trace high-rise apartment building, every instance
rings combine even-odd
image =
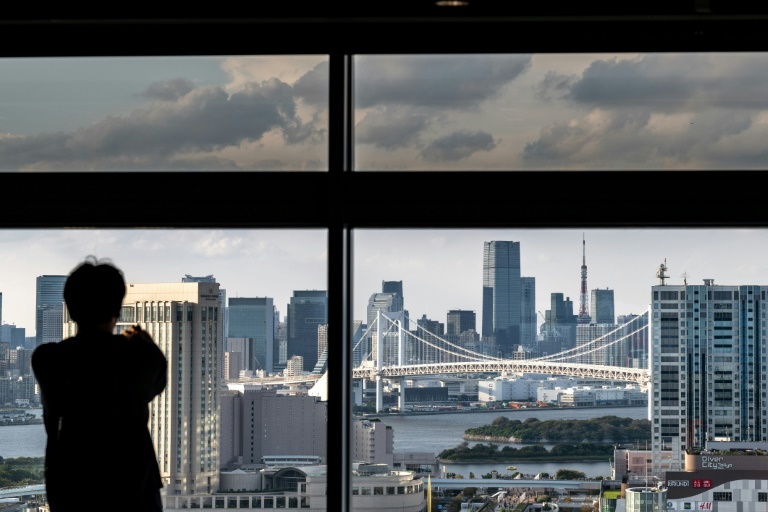
[[[169,496],[209,494],[218,490],[219,466],[219,388],[220,384],[219,357],[222,338],[221,307],[218,284],[206,282],[170,283],[128,283],[117,332],[136,322],[149,332],[168,360],[168,380],[165,390],[150,403],[150,429],[164,485],[162,493]],[[65,311],[65,336],[76,334],[76,327]]]
[[[36,346],[48,342],[59,342],[63,337],[62,328],[63,294],[64,286],[68,275],[41,275],[36,278],[36,307],[35,326]]]
[[[296,355],[303,357],[304,371],[312,371],[317,361],[318,325],[328,323],[328,299],[326,290],[295,290],[288,305],[287,320],[287,354],[289,358]]]
[[[652,446],[655,475],[666,469],[684,471],[686,449],[705,446],[706,440],[768,441],[768,401],[766,389],[768,338],[766,331],[768,316],[768,286],[748,285],[729,286],[717,285],[710,279],[705,279],[703,285],[653,285],[650,326],[651,340],[651,378],[650,399],[653,430]],[[659,467],[662,453],[671,452],[670,468]]]
[[[484,243],[483,264],[482,327],[482,335],[484,339],[493,338],[500,356],[511,358],[515,347],[521,343],[521,324],[522,300],[520,256],[520,242],[508,241],[489,241]]]
[[[272,374],[275,370],[275,362],[279,355],[279,347],[276,339],[274,322],[275,318],[273,300],[269,297],[236,298],[231,297],[229,301],[229,335],[227,342],[231,339],[252,339],[252,346],[247,356],[248,360],[244,362],[249,370],[263,370]]]
[[[607,289],[595,289],[591,290],[590,310],[590,322],[594,324],[614,324],[616,320],[614,309],[614,290],[606,288]]]

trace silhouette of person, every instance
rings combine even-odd
[[[71,272],[66,281],[63,294],[69,316],[77,325],[76,334],[61,341],[41,344],[32,353],[31,365],[40,389],[47,440],[45,455],[45,474],[47,497],[51,512],[64,512],[89,508],[137,512],[162,510],[160,491],[162,485],[157,458],[148,427],[150,401],[164,390],[167,380],[167,360],[148,333],[135,324],[120,334],[114,334],[126,291],[126,285],[121,271],[110,263],[89,256]]]

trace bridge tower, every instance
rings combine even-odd
[[[381,311],[377,311],[376,326],[376,375],[375,379],[376,391],[376,412],[379,413],[383,411],[383,381],[381,376],[383,367],[384,352],[383,333],[381,322]]]

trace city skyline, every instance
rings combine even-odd
[[[353,235],[354,319],[364,320],[369,295],[380,292],[383,281],[403,281],[404,305],[414,323],[423,316],[445,323],[449,310],[471,310],[482,316],[482,264],[483,242],[494,240],[520,241],[521,248],[521,275],[536,278],[536,309],[542,312],[549,308],[551,293],[562,293],[576,304],[579,299],[583,235],[585,239],[588,289],[614,289],[616,315],[642,314],[650,303],[650,287],[658,284],[657,267],[666,259],[670,284],[701,284],[704,279],[714,279],[715,285],[768,284],[768,265],[762,257],[768,249],[768,229],[584,229],[356,230]],[[6,230],[0,240],[0,290],[3,294],[3,322],[25,328],[29,337],[34,333],[35,279],[40,275],[68,274],[87,254],[110,259],[124,271],[128,283],[180,282],[184,275],[213,275],[229,297],[272,297],[282,321],[294,290],[327,290],[326,237],[324,230],[178,230],[156,229],[111,230],[39,230]]]

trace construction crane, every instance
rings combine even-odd
[[[548,335],[554,337],[560,336],[556,330],[556,319],[552,318],[548,322],[545,316],[541,311],[538,311],[539,315],[541,316],[542,320],[547,327],[546,331]]]

